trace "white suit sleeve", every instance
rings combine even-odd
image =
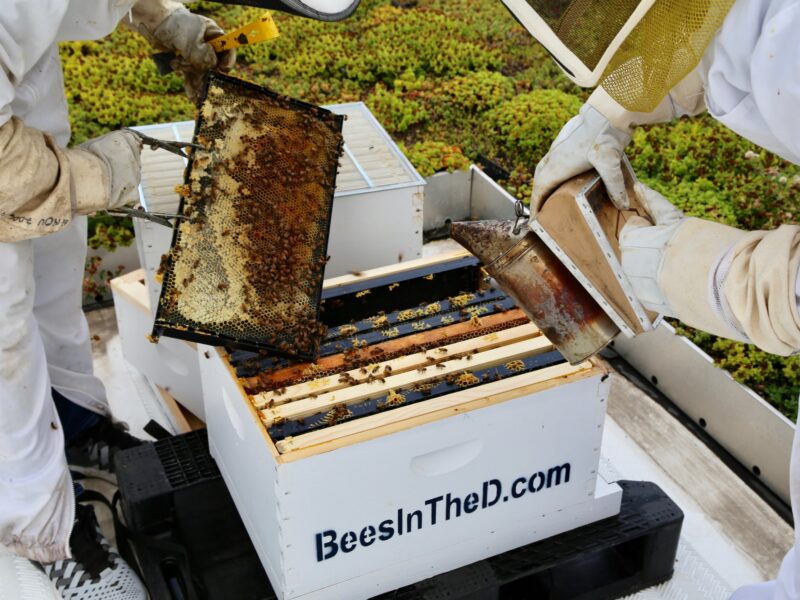
[[[688,324],[717,335],[749,342],[770,353],[786,356],[800,351],[800,314],[797,301],[798,273],[800,269],[800,225],[784,225],[772,231],[742,231],[718,223],[687,217],[667,243],[657,276],[659,287],[663,292],[673,315]]]
[[[800,3],[795,0],[737,0],[703,59],[703,72],[705,81],[706,101],[710,114],[740,135],[796,164],[800,164],[800,120],[797,115],[800,104],[800,44],[797,39],[800,28]]]

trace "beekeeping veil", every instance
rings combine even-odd
[[[651,112],[673,87],[697,66],[735,0],[501,0],[515,17],[551,54],[570,78],[581,87],[593,87],[599,83],[620,105],[633,112]]]
[[[359,4],[361,0],[217,0],[221,3],[228,4],[253,6],[297,15],[323,21],[338,21],[346,18],[352,14]]]

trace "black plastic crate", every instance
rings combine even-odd
[[[116,462],[123,509],[134,534],[145,534],[147,539],[132,540],[136,555],[153,600],[232,600],[276,600],[274,593],[208,449],[206,431],[197,431],[117,453]],[[490,558],[376,597],[375,600],[600,600],[619,598],[671,578],[684,513],[658,486],[649,482],[619,481],[624,493],[620,515]]]

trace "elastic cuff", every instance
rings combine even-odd
[[[47,545],[31,545],[27,544],[22,541],[15,541],[3,544],[14,554],[18,556],[22,556],[36,562],[45,564],[66,559],[68,555],[67,548],[64,544],[60,543]]]
[[[65,151],[69,162],[71,186],[72,210],[77,214],[86,214],[105,209],[108,205],[111,191],[110,170],[103,160],[91,152],[76,147]]]
[[[713,300],[710,296],[710,279],[720,259],[746,232],[722,224],[691,217],[686,218],[667,245],[658,278],[659,284],[676,317],[685,323],[713,334],[735,339],[741,335],[721,319],[713,307]]]
[[[669,97],[665,97],[657,107],[651,113],[633,112],[626,109],[612,98],[600,85],[595,90],[588,99],[587,103],[595,108],[604,115],[615,128],[626,132],[631,133],[634,126],[648,124],[668,122],[675,117],[675,112]]]

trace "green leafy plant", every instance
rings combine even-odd
[[[97,214],[89,217],[88,234],[88,246],[93,249],[102,249],[111,252],[120,247],[130,246],[134,240],[134,231],[131,219],[126,217],[122,218],[109,215],[102,213]]]
[[[517,96],[484,114],[489,134],[508,156],[513,155],[515,163],[534,166],[546,153],[555,138],[565,123],[578,112],[582,104],[581,100],[575,96],[556,90],[536,90]]]
[[[87,258],[84,275],[83,284],[83,288],[84,304],[100,303],[111,298],[110,283],[112,279],[122,274],[125,268],[122,264],[113,270],[103,268],[103,261],[101,257],[95,255]]]
[[[403,98],[398,92],[387,90],[384,85],[378,84],[373,92],[366,100],[367,105],[386,129],[393,133],[401,133],[406,131],[412,126],[428,120],[428,113],[420,102]]]
[[[427,177],[438,172],[468,169],[471,162],[462,152],[460,148],[440,142],[430,141],[416,143],[408,149],[402,148],[405,154],[423,177]]]

